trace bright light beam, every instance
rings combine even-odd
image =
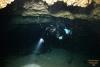
[[[41,37],[37,44],[35,48],[34,53],[39,53],[39,51],[44,42],[44,39],[42,38]]]

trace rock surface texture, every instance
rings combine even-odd
[[[42,0],[45,2],[49,5],[52,5],[59,1],[65,2],[64,3],[68,6],[77,6],[82,7],[86,7],[92,3],[92,0]]]
[[[100,0],[15,0],[13,6],[12,4],[13,8],[12,8],[13,10],[15,15],[30,16],[34,16],[47,15],[57,17],[61,17],[71,19],[79,19],[94,20],[100,20]],[[1,3],[0,1],[0,5],[2,4]],[[2,7],[0,6],[0,9]],[[4,8],[3,6],[2,8]],[[3,1],[1,0],[0,0],[1,1]]]
[[[15,1],[13,0],[0,0],[0,9],[4,8],[8,5],[6,4],[11,4],[11,2]]]

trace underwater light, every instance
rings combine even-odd
[[[44,42],[44,39],[42,38],[41,37],[36,45],[34,52],[36,54],[40,52],[40,48],[41,48]]]
[[[42,38],[40,38],[39,43],[43,43],[44,41],[44,39]]]
[[[58,39],[61,40],[63,39],[63,36],[59,36]]]
[[[71,31],[69,29],[65,28],[64,30],[66,34],[69,34]]]
[[[42,67],[38,64],[28,64],[26,65],[20,67]]]

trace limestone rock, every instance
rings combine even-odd
[[[26,11],[23,11],[22,15],[26,15],[24,16],[29,15],[33,15],[44,14],[48,14],[48,9],[47,11],[48,6],[46,5],[44,5],[44,3],[40,1],[38,2],[34,2],[34,0],[30,2],[26,2],[23,7],[25,10]]]
[[[46,0],[45,0],[37,2],[36,2],[33,0],[30,2],[26,2],[23,7],[25,9],[22,13],[22,16],[33,16],[46,15],[50,15],[56,17],[60,17],[72,19],[77,19],[75,18],[81,19],[85,19],[92,20],[97,19],[95,20],[100,19],[99,16],[100,18],[100,8],[99,10],[100,7],[97,8],[95,5],[95,9],[93,6],[92,10],[89,8],[87,8],[85,7],[89,5],[81,5],[82,3],[86,3],[87,2],[89,4],[93,3],[92,2],[92,0],[86,1],[88,0],[63,0],[65,2],[70,3],[66,5],[68,5],[67,7],[65,4],[65,8],[66,6],[67,8],[71,6],[69,5],[74,5],[72,6],[76,5],[73,3],[76,1],[78,1],[77,6],[79,5],[80,6],[85,8],[81,8],[78,10],[79,9],[74,9],[74,6],[73,9],[70,10],[75,11],[77,12],[75,13],[74,13],[68,10],[57,10],[57,7],[60,8],[58,7],[62,4],[59,5],[58,3],[59,6],[53,7],[55,10],[53,10],[52,9],[52,6],[50,10],[52,11],[55,12],[55,13],[50,12],[48,8],[50,7],[48,6],[51,5],[52,5],[58,1],[58,0],[48,0],[50,1]],[[49,2],[49,5],[46,4],[45,5],[43,1],[47,2],[48,4]],[[88,12],[91,14],[89,14],[85,13]],[[59,0],[59,1],[63,1],[61,0]],[[56,10],[58,11],[56,12],[55,9]],[[79,14],[78,12],[79,10]],[[84,13],[82,13],[83,11]],[[52,2],[54,3],[51,3]],[[91,11],[88,11],[89,10]]]
[[[53,5],[54,3],[58,1],[59,0],[42,0],[45,2],[49,5]]]
[[[97,4],[100,4],[100,0],[95,0],[93,1]]]
[[[56,2],[61,1],[65,3],[66,3],[67,6],[77,6],[82,7],[86,7],[92,3],[92,0],[42,0],[45,2],[49,5],[52,5]]]
[[[15,1],[13,0],[0,0],[0,9],[4,8],[8,5],[6,4],[11,4],[11,2]]]
[[[93,0],[16,0],[13,5],[10,6],[14,7],[12,9],[13,13],[10,14],[25,16],[48,16],[59,17],[73,19],[78,19],[93,20],[97,20],[99,19],[100,21],[100,7],[99,3],[100,5],[100,0],[94,0],[94,3]],[[3,3],[5,3],[3,2],[8,0],[1,0],[0,0],[0,6],[2,2]],[[8,3],[7,1],[5,7],[7,6],[7,3],[10,4],[10,2]],[[0,8],[1,10],[1,5]],[[12,1],[14,0],[10,0]],[[4,8],[3,6],[2,8]],[[45,21],[47,21],[46,19]]]

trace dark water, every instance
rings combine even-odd
[[[82,54],[88,57],[89,58],[97,59],[99,58],[100,60],[100,30],[99,32],[100,28],[100,23],[89,21],[83,20],[71,20],[67,19],[69,20],[64,20],[64,21],[60,23],[62,23],[67,27],[71,29],[72,33],[72,34],[67,36],[62,40],[57,39],[54,34],[53,36],[47,35],[49,36],[43,35],[47,26],[53,23],[54,24],[59,22],[57,20],[55,23],[51,21],[47,23],[40,23],[42,24],[37,23],[19,24],[14,24],[16,23],[12,24],[12,22],[10,25],[11,20],[5,21],[7,20],[3,20],[1,25],[1,29],[0,34],[1,32],[0,39],[1,40],[0,47],[0,57],[1,55],[0,60],[1,58],[3,63],[3,60],[9,57],[14,55],[15,56],[22,56],[26,55],[31,54],[34,49],[34,47],[37,43],[39,39],[43,36],[45,37],[45,43],[42,50],[43,50],[43,52],[47,53],[48,51],[52,51],[52,48],[56,48],[60,49],[60,48],[64,49],[73,53],[77,53]]]

